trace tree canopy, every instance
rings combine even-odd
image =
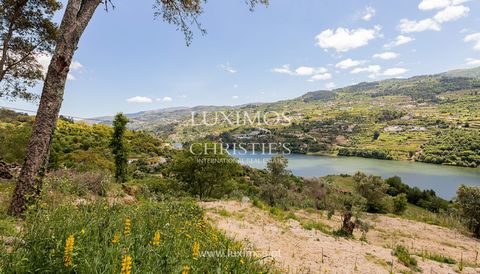
[[[19,1],[11,0],[2,0],[0,3],[0,35],[2,42],[0,45],[0,97],[19,98],[30,100],[36,98],[33,94],[28,92],[28,88],[35,86],[41,80],[43,80],[44,70],[39,61],[42,57],[48,59],[52,51],[55,44],[57,25],[51,21],[55,12],[61,8],[60,2],[53,0],[23,0]]]

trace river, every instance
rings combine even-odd
[[[379,175],[385,178],[396,176],[401,177],[403,182],[411,186],[416,186],[422,189],[432,189],[441,197],[448,199],[455,197],[458,187],[462,184],[480,186],[480,168],[468,168],[429,164],[417,162],[397,161],[380,160],[354,157],[340,157],[314,156],[299,154],[285,155],[288,159],[288,169],[295,175],[307,177],[316,177],[328,175],[353,174],[357,171],[361,171],[367,174]],[[254,155],[250,152],[244,155],[236,154],[231,155],[238,158],[241,163],[257,168],[265,168],[267,161],[272,157],[269,155]]]

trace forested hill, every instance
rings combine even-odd
[[[230,107],[201,106],[194,108],[172,109],[139,113],[131,116],[130,128],[146,130],[172,142],[183,142],[206,138],[231,142],[277,142],[288,143],[293,152],[368,157],[383,159],[412,160],[441,164],[475,167],[480,166],[480,109],[480,68],[473,68],[432,75],[417,76],[406,79],[391,79],[354,85],[329,91],[325,90],[309,92],[297,98],[273,103],[255,104]],[[263,113],[274,111],[286,114],[291,120],[292,124],[261,127],[268,130],[268,134],[259,134],[258,125],[231,125],[219,122],[214,126],[191,124],[191,113],[200,114],[207,111],[207,120],[211,121],[218,112],[230,114],[238,112]]]

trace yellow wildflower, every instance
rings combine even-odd
[[[245,263],[243,259],[240,259],[240,263],[243,265]]]
[[[64,264],[66,267],[70,267],[73,266],[73,259],[74,241],[74,237],[73,235],[69,235],[66,241],[64,255]]]
[[[188,274],[189,272],[190,267],[188,265],[184,265],[183,268],[182,274]]]
[[[125,218],[124,227],[125,225],[124,229],[124,233],[126,236],[130,235],[131,231],[131,220],[127,218],[126,220]]]
[[[85,233],[85,229],[82,229],[81,232],[82,235],[86,234]]]
[[[156,245],[155,246],[160,244],[161,236],[160,231],[157,230],[154,235],[153,239],[152,240],[152,245]]]
[[[114,238],[112,239],[112,243],[114,244],[119,242],[120,240],[120,234],[121,233],[117,232],[114,234]]]
[[[194,242],[192,249],[192,255],[194,259],[197,259],[199,255],[200,248],[200,244],[198,242]]]
[[[128,255],[125,255],[122,257],[122,261],[121,274],[130,274],[132,269],[132,257]]]

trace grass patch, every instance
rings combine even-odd
[[[7,216],[1,218],[0,221],[0,236],[13,236],[17,234],[15,226],[15,219],[11,217],[5,217]]]
[[[415,254],[420,257],[438,262],[442,263],[451,264],[456,264],[457,262],[455,259],[439,254],[432,253],[424,251],[424,252],[419,253]]]
[[[400,217],[407,219],[421,222],[429,224],[436,225],[448,228],[456,229],[464,233],[468,231],[465,226],[461,221],[461,219],[456,216],[452,216],[445,214],[431,212],[427,210],[411,204],[409,204],[405,212]],[[398,215],[392,215],[398,218]]]
[[[218,213],[220,216],[227,217],[231,217],[232,215],[230,212],[225,209],[220,209],[219,211],[218,209]]]
[[[332,235],[333,231],[331,227],[321,222],[305,222],[307,223],[302,223],[302,227],[307,230],[317,230],[325,234]]]
[[[385,268],[386,270],[391,264],[390,262],[390,264],[383,259],[376,256],[370,253],[367,253],[365,256],[366,260],[370,261]]]
[[[253,206],[263,210],[267,209],[268,207],[264,202],[257,198],[253,198],[252,203]]]
[[[288,221],[286,220],[292,219],[298,221],[299,221],[299,219],[293,212],[289,211],[285,211],[277,207],[270,207],[268,211],[269,211],[270,215],[271,215],[276,219],[280,221]]]
[[[416,271],[420,271],[420,268],[416,265],[418,265],[417,260],[411,256],[407,248],[401,245],[397,245],[394,250],[394,254],[402,264]]]
[[[265,273],[271,271],[269,267],[259,263],[256,259],[239,252],[243,248],[242,244],[230,240],[219,231],[206,223],[203,210],[193,202],[187,201],[177,202],[144,202],[133,205],[116,205],[111,207],[101,201],[87,205],[74,206],[69,204],[52,204],[42,203],[28,212],[24,224],[24,229],[19,236],[25,244],[18,243],[11,247],[11,251],[0,250],[0,273],[119,273],[122,266],[122,259],[130,255],[133,273],[181,273],[187,266],[191,273],[209,273],[213,271],[225,273]],[[229,252],[237,252],[239,256],[221,256]],[[65,247],[69,240],[71,249]]]

